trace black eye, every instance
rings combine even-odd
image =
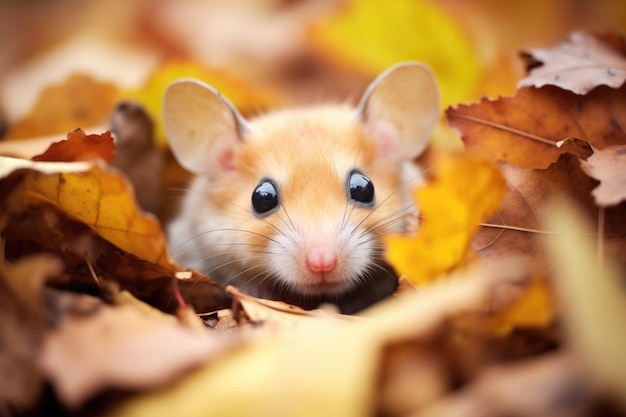
[[[256,214],[263,214],[267,213],[278,206],[279,203],[277,187],[269,180],[264,180],[257,186],[252,195],[252,205]]]
[[[374,185],[370,179],[358,171],[352,171],[348,180],[348,188],[350,199],[355,202],[370,205],[374,202]]]

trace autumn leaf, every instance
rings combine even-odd
[[[84,223],[105,239],[128,253],[132,253],[140,258],[165,266],[171,266],[166,247],[165,237],[157,220],[152,216],[139,211],[134,201],[132,191],[124,178],[118,174],[97,163],[53,163],[24,161],[14,165],[33,169],[23,175],[24,192],[23,197],[25,204],[37,205],[44,203],[56,207],[67,215]],[[0,166],[14,162],[13,158],[2,157],[0,161]]]
[[[244,293],[232,286],[228,286],[226,290],[233,298],[236,302],[240,303],[248,319],[253,323],[258,325],[261,324],[274,329],[280,329],[283,331],[288,331],[302,325],[308,321],[323,318],[329,321],[349,322],[354,319],[356,320],[353,316],[338,314],[335,310],[327,311],[319,309],[315,310],[305,310],[297,306],[291,305],[281,301],[269,300],[254,297]]]
[[[626,374],[623,367],[615,365],[621,363],[626,345],[626,338],[620,318],[626,317],[626,300],[623,289],[623,275],[611,259],[597,258],[596,245],[589,226],[585,221],[582,213],[568,200],[553,201],[543,220],[545,225],[556,232],[554,239],[547,241],[547,249],[550,256],[552,266],[556,269],[554,276],[554,283],[562,311],[563,322],[566,333],[565,341],[591,375],[593,381],[604,393],[608,394],[623,407],[626,407]]]
[[[0,362],[2,366],[2,378],[0,378],[0,409],[4,415],[21,414],[35,410],[43,390],[44,382],[42,373],[36,363],[43,344],[45,325],[43,286],[47,278],[62,271],[62,266],[60,261],[46,254],[26,257],[15,263],[0,262],[0,330]]]
[[[42,154],[33,157],[32,161],[65,162],[88,161],[96,158],[100,158],[106,162],[111,162],[114,158],[115,146],[114,141],[111,135],[108,131],[100,135],[96,134],[87,135],[82,129],[77,129],[67,134],[67,139],[54,143]]]
[[[413,237],[393,236],[387,239],[388,250],[386,256],[399,273],[406,276],[416,284],[422,284],[433,280],[466,262],[471,255],[470,240],[482,221],[492,214],[498,207],[505,190],[505,183],[496,165],[483,158],[468,154],[442,157],[435,165],[435,180],[415,192],[415,199],[425,220]]]
[[[459,132],[467,148],[479,149],[488,153],[495,159],[508,162],[521,168],[530,169],[536,168],[545,169],[568,149],[557,147],[556,143],[571,136],[585,140],[598,149],[617,144],[626,144],[626,132],[620,127],[626,125],[626,87],[617,90],[607,87],[598,87],[586,95],[582,96],[551,86],[540,88],[521,88],[514,97],[492,100],[484,99],[479,103],[449,108],[446,112],[449,123]]]
[[[501,164],[502,171],[507,181],[507,191],[498,212],[485,222],[488,226],[482,227],[475,235],[472,244],[482,258],[497,259],[501,257],[517,253],[532,257],[537,266],[543,265],[544,271],[549,271],[545,261],[545,253],[541,250],[540,243],[554,235],[554,230],[544,230],[539,220],[541,213],[546,210],[546,205],[555,195],[568,196],[592,221],[599,222],[599,211],[591,194],[593,189],[597,186],[597,182],[584,173],[579,159],[572,154],[562,154],[557,161],[546,169],[525,170],[505,163]],[[606,231],[604,246],[606,251],[616,257],[625,268],[626,260],[621,255],[626,249],[626,224],[623,220],[626,213],[626,205],[622,204],[604,209],[604,227]]]
[[[542,355],[528,360],[492,366],[479,373],[469,385],[449,395],[441,396],[421,409],[416,415],[420,417],[454,416],[459,417],[474,417],[478,415],[485,417],[497,417],[508,415],[536,416],[541,415],[566,416],[577,416],[581,409],[590,409],[593,403],[593,388],[576,357],[568,351],[556,353]],[[576,401],[563,401],[563,398],[576,398]]]
[[[553,307],[554,301],[551,290],[544,279],[533,279],[530,283],[519,290],[522,292],[510,305],[493,315],[491,325],[496,334],[505,335],[509,334],[516,328],[547,328],[554,318],[555,312]]]
[[[367,312],[365,320],[327,320],[322,316],[312,316],[296,327],[288,327],[283,333],[270,326],[271,332],[256,337],[238,349],[227,352],[216,362],[207,364],[177,384],[162,390],[142,393],[126,400],[110,410],[105,415],[123,417],[148,415],[155,416],[169,416],[174,409],[179,415],[196,416],[211,414],[238,416],[256,415],[317,416],[322,409],[329,416],[360,416],[370,414],[379,409],[380,391],[386,390],[379,387],[381,364],[386,363],[393,350],[403,347],[412,349],[412,360],[443,364],[447,358],[443,349],[426,350],[422,349],[433,336],[433,330],[444,323],[452,316],[480,306],[484,299],[495,286],[518,281],[525,273],[522,268],[511,268],[516,262],[472,268],[464,272],[463,279],[438,282],[418,293],[414,293],[379,304]],[[447,375],[439,373],[445,368],[435,366],[423,372],[438,380],[440,385],[429,387],[431,396],[438,397],[453,384]],[[411,397],[403,400],[409,403],[416,397],[414,379],[404,380],[409,386],[396,387]],[[386,374],[384,382],[393,383],[392,375]]]
[[[371,75],[377,74],[399,61],[412,60],[422,61],[432,67],[437,77],[442,96],[442,104],[447,105],[472,98],[476,93],[480,70],[476,56],[466,36],[456,22],[451,19],[441,8],[432,2],[421,0],[398,0],[391,2],[380,2],[376,0],[353,0],[340,10],[312,27],[309,40],[322,56],[327,56],[344,67],[352,68]]]
[[[388,241],[388,258],[401,274],[412,280],[416,284],[423,284],[433,280],[470,261],[474,255],[471,243],[482,222],[498,209],[505,192],[505,182],[496,165],[479,157],[467,154],[435,163],[435,181],[416,191],[416,199],[424,220],[414,237],[391,237]],[[547,327],[554,317],[550,292],[543,280],[533,280],[531,284],[516,288],[519,293],[508,306],[493,314],[490,326],[496,334],[505,335],[519,327]],[[499,253],[500,259],[514,252]]]
[[[140,258],[162,266],[170,266],[171,262],[166,246],[165,236],[157,219],[138,210],[130,186],[123,176],[95,163],[87,172],[65,173],[48,175],[32,171],[26,173],[24,179],[24,199],[27,204],[37,204],[46,203],[57,207],[72,218],[79,220],[90,227],[103,238],[126,252],[134,254]]]
[[[164,183],[165,152],[157,146],[154,134],[154,123],[145,110],[137,104],[124,101],[117,106],[111,117],[110,130],[115,134],[115,158],[109,165],[121,170],[132,184],[137,202],[142,209],[158,216],[164,206],[162,190],[167,189],[169,184]],[[180,181],[185,180],[177,176]]]
[[[111,253],[101,255],[95,263],[99,274],[104,279],[118,283],[121,289],[128,291],[137,297],[166,312],[174,313],[178,306],[172,294],[174,279],[184,301],[200,313],[206,313],[221,308],[227,308],[233,303],[222,288],[215,282],[195,271],[176,271],[176,267],[171,265],[164,267],[138,258],[134,255],[128,254]]]
[[[586,174],[601,182],[592,192],[596,203],[599,207],[613,206],[620,203],[626,199],[626,145],[613,146],[600,150],[596,150],[587,160],[581,161],[581,167]]]
[[[614,88],[620,88],[626,79],[626,49],[619,50],[610,40],[598,35],[579,33],[573,33],[568,41],[557,45],[552,48],[543,50],[532,50],[524,53],[523,57],[529,63],[530,71],[529,75],[518,82],[518,87],[541,87],[547,85],[553,85],[580,95],[586,94],[597,86],[604,85]],[[622,38],[621,43],[623,48],[624,42]]]
[[[7,135],[9,139],[27,138],[55,134],[64,134],[80,127],[85,128],[105,124],[119,97],[119,93],[117,87],[108,83],[96,81],[86,74],[73,74],[62,84],[51,86],[43,91],[38,101],[28,116],[14,124],[10,129]]]
[[[151,315],[147,315],[131,304],[117,307],[102,306],[91,317],[67,319],[60,327],[47,336],[41,358],[42,369],[50,379],[60,400],[70,408],[75,409],[100,391],[112,387],[137,390],[163,387],[180,375],[219,353],[232,344],[226,339],[219,339],[211,333],[193,331],[166,316],[160,320]]]
[[[132,187],[123,175],[98,161],[65,163],[59,162],[43,162],[4,157],[0,159],[0,175],[5,177],[15,173],[9,183],[14,189],[6,215],[11,217],[2,220],[9,224],[3,231],[3,236],[12,242],[31,241],[48,251],[55,251],[65,258],[67,269],[83,263],[85,254],[98,264],[106,279],[114,281],[165,311],[173,311],[172,282],[180,279],[180,289],[191,305],[203,312],[215,310],[230,305],[230,299],[216,283],[194,271],[184,271],[169,258],[165,236],[158,221],[154,216],[142,212],[135,202]],[[113,144],[110,134],[88,136],[79,130],[69,134],[70,139],[54,145],[39,159],[78,159],[89,158],[92,152],[108,158],[112,153]],[[71,284],[93,286],[93,279],[88,277],[82,281],[75,278],[70,282],[62,279],[56,283],[65,287]],[[117,249],[127,253],[126,257],[117,256],[112,252]],[[101,147],[90,147],[91,143],[101,144]]]

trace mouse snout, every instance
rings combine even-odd
[[[335,249],[327,245],[314,245],[309,248],[306,254],[306,266],[311,272],[320,273],[327,273],[333,271],[337,264],[337,255]]]

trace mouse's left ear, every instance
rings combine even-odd
[[[357,116],[364,125],[368,136],[376,141],[381,156],[397,160],[406,160],[414,158],[423,152],[429,141],[439,116],[439,93],[435,78],[431,70],[425,65],[415,62],[404,62],[395,65],[380,74],[367,88],[356,110]]]

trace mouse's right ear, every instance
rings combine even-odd
[[[234,150],[241,144],[244,134],[250,129],[249,124],[240,114],[233,105],[215,89],[199,81],[191,79],[183,79],[172,83],[165,92],[163,107],[163,114],[166,132],[172,152],[181,165],[192,172],[212,176],[222,171],[232,170]]]

